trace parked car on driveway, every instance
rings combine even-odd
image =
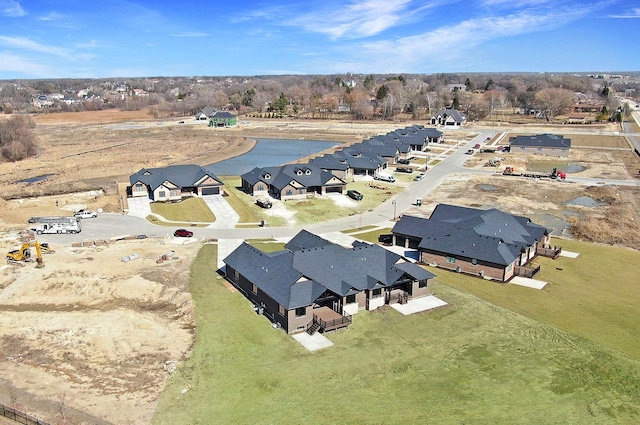
[[[397,167],[396,170],[398,172],[409,173],[413,173],[413,169],[409,167]]]
[[[363,195],[359,192],[355,190],[348,190],[347,193],[348,196],[353,199],[359,201],[363,199]]]
[[[86,210],[81,210],[74,213],[74,217],[83,219],[86,218],[93,218],[97,217],[97,213],[92,211]]]
[[[395,182],[395,178],[392,176],[384,174],[376,174],[374,177],[375,180],[378,180],[388,182]]]
[[[260,198],[256,200],[256,204],[261,207],[267,209],[272,208],[272,202],[268,199],[264,198]]]
[[[191,237],[193,236],[193,232],[185,229],[177,229],[174,233],[174,237]]]

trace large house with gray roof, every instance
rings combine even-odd
[[[565,138],[561,135],[547,134],[542,134],[538,135],[521,135],[509,138],[509,143],[511,151],[512,152],[532,153],[546,155],[563,156],[567,156],[571,147],[571,139]]]
[[[393,244],[418,250],[421,262],[442,268],[495,280],[508,281],[516,275],[531,277],[537,270],[526,267],[536,255],[556,256],[558,251],[550,247],[550,238],[551,230],[532,222],[529,218],[506,213],[496,209],[483,210],[444,204],[438,204],[429,219],[405,215],[393,226]]]
[[[324,195],[330,193],[337,193],[344,194],[346,190],[346,182],[331,173],[311,164],[289,164],[289,165],[259,168],[257,167],[241,176],[243,191],[255,196],[263,196],[268,195],[276,199],[284,200],[305,198],[314,194]]]
[[[309,232],[303,230],[287,243],[282,251],[267,253],[253,247],[245,242],[224,259],[226,278],[253,303],[257,312],[265,315],[277,326],[289,333],[327,331],[348,327],[351,322],[351,316],[362,310],[373,310],[392,302],[406,302],[410,299],[431,295],[430,281],[435,275],[403,257],[380,246],[356,241],[348,248],[335,244]]]
[[[187,197],[207,195],[221,195],[223,191],[223,182],[216,177],[212,172],[198,165],[190,164],[188,165],[174,165],[161,168],[144,168],[129,177],[130,183],[128,190],[131,197],[147,197],[153,201],[176,201]]]
[[[208,106],[199,111],[195,116],[196,120],[209,120],[209,127],[229,127],[237,125],[237,116],[227,111],[220,110],[214,107]]]
[[[450,128],[458,128],[462,126],[466,123],[466,119],[465,115],[461,112],[455,109],[451,108],[441,110],[437,111],[431,118],[431,125],[441,125]]]

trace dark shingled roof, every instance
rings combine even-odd
[[[529,218],[508,214],[496,209],[482,210],[445,204],[439,204],[428,219],[410,216],[403,216],[392,229],[392,233],[420,239],[419,248],[456,256],[463,256],[502,265],[511,264],[523,250],[539,241],[551,231],[541,226],[531,222]]]
[[[285,250],[270,254],[264,253],[244,243],[223,260],[230,267],[236,270],[277,302],[289,310],[299,307],[311,305],[327,289],[339,296],[344,296],[368,289],[390,286],[407,276],[420,280],[436,277],[432,273],[408,261],[401,256],[376,245],[360,243],[349,249],[332,243],[306,231],[302,231],[287,244]]]
[[[515,147],[521,146],[522,147],[531,147],[554,148],[567,149],[571,147],[571,139],[564,138],[562,135],[546,134],[539,135],[522,135],[510,138],[509,141],[510,146]]]
[[[449,108],[441,110],[440,110],[436,112],[435,116],[447,117],[451,117],[457,122],[461,122],[465,120],[465,116],[459,111],[455,109]]]
[[[257,167],[241,176],[242,179],[252,185],[256,184],[259,180],[280,190],[287,186],[293,179],[305,187],[321,186],[325,185],[332,179],[337,178],[331,173],[311,164],[289,164],[289,165],[259,168]],[[339,179],[341,184],[347,184]]]
[[[205,176],[209,176],[215,180],[220,184],[224,184],[212,172],[198,165],[191,164],[187,165],[174,165],[161,168],[144,168],[129,177],[131,186],[138,182],[142,182],[154,190],[166,181],[171,183],[180,188],[187,187],[192,187]]]

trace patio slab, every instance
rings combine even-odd
[[[543,281],[517,276],[511,279],[510,283],[535,289],[543,289],[548,283]]]
[[[446,302],[432,295],[424,297],[410,300],[405,304],[393,303],[389,305],[402,314],[407,315],[429,310],[436,308],[441,307],[448,305]]]
[[[579,253],[563,250],[560,252],[560,256],[571,258],[577,258],[579,255]]]
[[[314,351],[329,347],[335,345],[323,335],[319,333],[315,333],[314,335],[310,335],[304,332],[292,335],[292,337],[302,345],[309,351]]]

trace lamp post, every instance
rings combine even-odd
[[[396,200],[394,200],[396,199],[392,200],[393,208],[393,219],[395,222],[396,216]]]

